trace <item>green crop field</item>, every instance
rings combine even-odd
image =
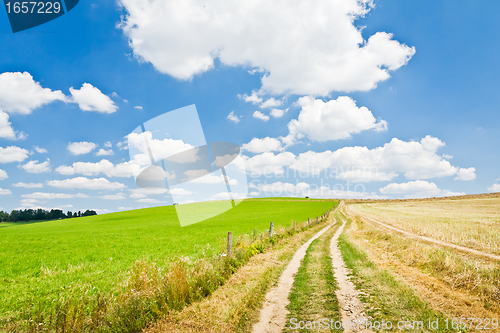
[[[91,284],[95,291],[112,291],[123,282],[135,261],[141,259],[153,262],[160,266],[177,257],[197,258],[205,254],[212,255],[221,251],[228,231],[232,231],[236,239],[239,235],[267,229],[271,221],[277,226],[289,226],[292,220],[302,221],[322,214],[337,203],[333,201],[317,201],[304,199],[289,201],[244,201],[231,210],[205,221],[184,227],[179,226],[174,207],[170,206],[152,208],[79,218],[24,224],[4,223],[0,229],[0,312],[15,311],[31,300],[47,302],[82,286]]]

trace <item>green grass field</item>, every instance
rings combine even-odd
[[[317,201],[304,199],[289,201],[246,201],[225,213],[205,221],[184,227],[180,227],[173,206],[159,207],[87,217],[17,225],[7,224],[0,228],[0,309],[2,313],[17,310],[32,299],[46,301],[58,298],[83,285],[92,285],[94,291],[113,291],[123,282],[136,260],[143,259],[161,266],[170,261],[174,257],[198,258],[204,254],[212,255],[221,251],[228,231],[232,231],[236,239],[240,234],[264,231],[272,220],[276,226],[289,226],[293,219],[300,221],[323,214],[329,208],[335,205],[335,201]]]

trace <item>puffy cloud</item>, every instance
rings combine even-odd
[[[84,177],[77,177],[72,179],[60,180],[52,180],[47,182],[47,185],[50,186],[62,189],[78,189],[101,190],[115,190],[122,189],[126,187],[124,184],[117,182],[111,182],[104,178],[97,178],[91,179]]]
[[[105,156],[114,155],[114,153],[112,149],[104,150],[106,149],[99,149],[97,153],[96,152],[96,156]]]
[[[88,198],[89,196],[85,194],[81,193],[76,194],[54,193],[33,192],[35,193],[27,194],[23,194],[22,197],[28,199],[62,199],[81,198]]]
[[[44,105],[57,101],[66,101],[66,96],[60,91],[53,91],[48,88],[42,88],[38,82],[34,81],[32,76],[27,72],[22,73],[18,72],[7,72],[0,74],[0,110],[12,113],[30,114],[35,109]]]
[[[34,149],[39,153],[47,153],[47,150],[43,148],[37,147],[39,146],[34,146]]]
[[[279,151],[282,149],[280,140],[273,138],[268,137],[261,139],[257,138],[253,138],[249,143],[245,144],[242,145],[242,149],[254,153],[259,153],[275,151]]]
[[[210,174],[204,174],[200,177],[195,178],[191,178],[191,183],[208,184],[215,184],[219,183],[220,184],[224,184],[225,180],[223,175],[217,176],[212,173],[208,173]],[[228,177],[229,186],[230,185],[237,185],[237,180]]]
[[[151,162],[149,155],[148,143],[153,156],[156,161],[166,158],[171,161],[178,163],[192,163],[199,159],[197,154],[199,149],[198,149],[182,140],[168,139],[158,140],[160,139],[153,139],[151,132],[147,131],[142,133],[132,133],[127,136],[129,146],[140,152],[135,154],[133,158],[134,163],[141,165],[149,165]],[[183,154],[177,154],[182,152],[186,152]]]
[[[43,184],[41,183],[29,183],[19,182],[11,185],[15,187],[30,188],[42,188],[43,186]]]
[[[132,195],[146,195],[144,196],[151,195],[155,195],[167,193],[169,191],[165,188],[138,188],[136,189],[130,189],[128,190],[133,193],[132,194],[130,197],[132,198]]]
[[[147,197],[147,195],[139,193],[134,193],[132,194],[128,197],[136,199],[145,198]]]
[[[280,175],[284,173],[283,167],[290,165],[294,161],[295,157],[294,153],[288,152],[283,152],[276,155],[271,152],[266,152],[259,155],[256,155],[250,158],[246,156],[243,156],[244,161],[247,172],[253,175],[258,176],[263,174],[267,175],[272,174],[276,175]]]
[[[111,148],[112,147],[112,143],[109,141],[105,143],[104,146],[106,148]]]
[[[0,188],[0,195],[8,195],[13,193],[8,189],[4,189]]]
[[[98,146],[94,143],[90,142],[84,142],[77,142],[69,143],[67,149],[74,155],[80,155],[89,153],[97,147]]]
[[[277,107],[282,105],[283,103],[281,100],[277,100],[273,97],[271,97],[260,104],[260,107],[263,108],[272,108]]]
[[[460,168],[457,173],[457,176],[454,178],[457,180],[467,181],[476,179],[475,168],[473,167],[469,168]]]
[[[38,160],[30,161],[23,165],[18,166],[26,171],[26,172],[31,173],[40,173],[51,172],[50,161],[48,158],[45,162],[39,163]]]
[[[116,193],[118,194],[109,195],[105,195],[100,197],[101,199],[108,200],[122,200],[126,199],[125,195],[122,193]]]
[[[56,168],[56,172],[64,175],[68,175],[81,174],[87,176],[95,176],[100,174],[104,174],[109,177],[130,177],[133,175],[131,162],[126,162],[115,165],[111,162],[103,158],[101,161],[95,163],[87,162],[76,162],[71,166],[62,165]]]
[[[7,172],[1,169],[0,170],[0,180],[3,180],[8,178],[8,176]]]
[[[78,104],[81,110],[86,111],[94,111],[104,113],[114,113],[118,108],[115,104],[113,100],[104,94],[97,88],[88,83],[84,83],[79,90],[75,89],[72,87],[69,89],[72,96],[72,101]]]
[[[1,147],[0,148],[0,163],[22,162],[23,161],[28,157],[29,151],[23,148],[22,148],[15,146],[10,146],[5,148]]]
[[[244,99],[245,102],[249,102],[254,104],[258,104],[262,102],[263,100],[264,99],[258,96],[256,91],[253,91],[251,95],[249,96],[245,94],[237,96],[241,99]]]
[[[416,50],[391,39],[393,35],[379,31],[364,41],[361,29],[354,24],[356,19],[365,16],[373,2],[355,0],[314,2],[302,0],[292,2],[283,0],[273,1],[232,1],[215,0],[209,3],[199,0],[190,0],[182,3],[157,0],[145,2],[140,0],[120,0],[127,13],[123,18],[120,27],[128,38],[135,57],[152,64],[159,71],[180,79],[187,80],[214,67],[214,58],[219,58],[222,63],[231,66],[243,66],[253,68],[263,73],[261,91],[274,94],[325,95],[332,91],[365,91],[375,88],[377,83],[388,79],[391,71],[396,70],[408,62]]]
[[[297,119],[291,120],[288,125],[289,135],[283,140],[288,144],[294,143],[296,139],[300,139],[306,136],[309,139],[320,142],[350,138],[353,135],[368,130],[383,131],[387,129],[387,122],[383,120],[377,121],[369,109],[365,107],[357,107],[356,102],[349,97],[345,96],[338,97],[337,99],[326,102],[306,96],[298,99],[297,104],[302,107],[301,111]]]
[[[362,198],[366,199],[370,198],[375,199],[382,199],[387,197],[378,195],[375,193],[366,192],[363,186],[352,189],[343,187],[338,185],[333,188],[327,185],[318,186],[315,184],[309,184],[302,182],[296,184],[279,182],[275,182],[270,184],[254,183],[250,183],[249,187],[257,189],[259,192],[253,192],[249,195],[256,196],[262,194],[276,196],[307,196],[317,198]]]
[[[141,106],[135,106],[134,109],[141,110],[143,110],[143,107]]]
[[[284,110],[283,109],[279,109],[273,108],[270,113],[270,115],[276,118],[280,118],[281,117],[288,111],[288,108]]]
[[[500,192],[500,184],[496,183],[494,184],[490,187],[488,187],[488,191],[493,192]]]
[[[182,188],[175,188],[170,190],[169,189],[169,193],[173,195],[180,196],[185,195],[189,195],[193,194],[193,192],[186,190]]]
[[[13,140],[20,139],[24,139],[27,135],[23,133],[22,132],[18,134],[18,132],[13,129],[11,125],[11,122],[9,122],[9,115],[5,112],[1,110],[0,111],[0,138],[10,139]]]
[[[260,119],[264,121],[268,121],[270,118],[270,117],[266,115],[259,111],[255,111],[253,114],[253,117],[256,118]]]
[[[292,164],[291,168],[307,174],[317,174],[325,170],[329,172],[331,177],[358,182],[365,181],[390,180],[402,172],[406,178],[414,180],[456,175],[460,168],[451,165],[449,161],[438,155],[437,150],[446,144],[436,138],[427,136],[419,142],[413,141],[407,142],[395,138],[383,146],[372,149],[365,147],[345,147],[333,152],[329,150],[319,153],[311,151],[300,154]]]
[[[406,183],[392,183],[384,187],[379,190],[382,194],[405,194],[405,198],[414,198],[437,197],[446,196],[463,195],[466,193],[462,192],[454,192],[447,190],[443,190],[439,188],[435,183],[419,180],[415,181],[411,181]]]
[[[136,200],[136,202],[141,203],[162,203],[162,202],[156,199],[148,198],[144,198],[146,199],[142,199]]]
[[[227,119],[234,122],[234,123],[238,123],[242,120],[239,119],[243,116],[237,117],[239,116],[235,115],[234,111],[231,111],[227,117],[225,118]]]

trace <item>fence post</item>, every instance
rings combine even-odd
[[[228,256],[232,256],[232,250],[233,236],[232,232],[228,232],[228,239],[227,248]]]
[[[274,224],[272,221],[270,224],[269,234],[271,238],[273,235],[273,228]]]
[[[296,225],[296,220],[293,220],[293,228],[295,231]]]
[[[308,225],[312,224],[311,223],[311,219],[309,217],[308,219]]]

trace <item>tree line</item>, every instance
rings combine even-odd
[[[0,211],[0,221],[3,222],[9,221],[14,222],[22,221],[43,220],[47,220],[62,219],[78,217],[97,215],[97,213],[93,210],[87,210],[82,213],[81,211],[75,212],[69,211],[66,213],[59,209],[51,209],[50,211],[42,209],[26,209],[24,210],[14,210],[9,214],[8,212]]]

